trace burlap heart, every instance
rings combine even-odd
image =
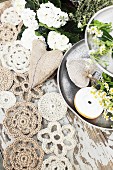
[[[61,51],[59,50],[47,51],[44,43],[38,40],[34,40],[33,42],[32,49],[32,53],[30,63],[29,78],[29,82],[30,88],[32,88],[38,85],[39,85],[44,82],[47,78],[53,74],[53,73],[58,67],[63,57],[63,55]]]

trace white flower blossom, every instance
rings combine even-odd
[[[27,29],[23,32],[21,40],[21,44],[27,49],[33,50],[32,49],[32,44],[33,40],[38,39],[44,42],[45,42],[45,38],[42,36],[37,36],[35,35],[35,31],[28,28],[29,29]]]
[[[82,28],[83,26],[81,22],[78,23],[78,28]]]
[[[41,4],[39,9],[37,11],[37,15],[40,22],[47,25],[48,27],[61,28],[59,27],[64,26],[69,19],[68,14],[64,12],[62,12],[60,8],[56,8],[52,3],[48,2],[49,3]]]
[[[105,44],[103,44],[103,45],[99,47],[99,51],[100,55],[103,55],[103,53],[106,49]]]
[[[63,51],[65,51],[72,47],[72,45],[73,44],[69,43],[69,37],[68,39],[65,35],[61,35],[61,34],[54,31],[50,31],[48,35],[48,44],[50,48],[54,50],[57,49]]]
[[[13,7],[14,7],[16,12],[20,14],[22,14],[20,13],[24,10],[26,2],[25,0],[12,0],[12,2],[11,2]]]
[[[89,34],[96,34],[96,33],[98,30],[96,26],[93,26],[88,29]]]
[[[98,37],[102,37],[103,33],[101,30],[99,30],[94,34]]]
[[[32,10],[29,8],[25,8],[27,9],[24,9],[21,15],[21,17],[25,26],[33,30],[35,30],[39,28],[39,26],[37,20],[35,19],[36,13]]]

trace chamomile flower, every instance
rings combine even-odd
[[[104,53],[106,49],[105,44],[103,44],[103,45],[99,47],[99,51],[100,55],[104,55],[102,54]]]
[[[107,90],[109,90],[109,86],[108,83],[107,84],[105,81],[104,86]]]
[[[113,88],[110,88],[109,92],[112,96],[113,94]]]
[[[96,26],[93,26],[88,29],[89,34],[95,34],[99,31],[98,30]]]

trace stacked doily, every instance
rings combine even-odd
[[[31,57],[32,52],[31,48],[26,48],[20,40],[18,40],[18,35],[21,29],[22,25],[25,20],[11,4],[7,6],[9,7],[2,10],[0,28],[0,123],[3,127],[2,132],[4,132],[2,137],[0,139],[3,140],[5,134],[8,136],[7,140],[6,145],[4,145],[2,140],[3,153],[4,161],[3,159],[3,164],[6,170],[67,170],[71,170],[73,169],[69,159],[68,160],[67,155],[68,151],[74,150],[75,144],[75,137],[74,139],[75,129],[69,124],[65,125],[59,122],[66,117],[67,111],[67,106],[62,98],[59,93],[53,92],[44,94],[40,84],[40,86],[30,88],[29,81],[29,73]],[[43,53],[43,49],[40,49],[40,55],[45,54],[46,49],[44,44],[45,53]],[[57,53],[57,51],[53,51],[53,54]],[[49,76],[52,70],[49,70]],[[33,11],[31,16],[34,16]],[[62,56],[60,52],[59,56]],[[8,142],[9,138],[11,142]],[[30,18],[28,16],[27,20]],[[37,26],[35,23],[34,21],[35,26]],[[32,17],[30,21],[31,23]]]

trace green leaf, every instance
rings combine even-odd
[[[36,8],[35,9],[35,4],[33,0],[26,0],[26,2],[27,2],[25,6],[26,8],[30,8],[31,10],[35,10]]]
[[[61,8],[61,1],[59,0],[48,0],[52,3],[56,6],[56,7]]]

